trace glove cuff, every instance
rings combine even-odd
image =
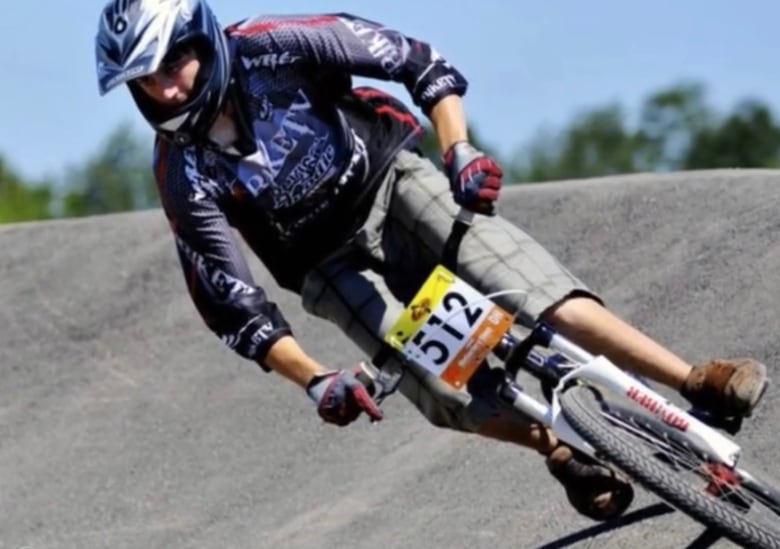
[[[462,154],[464,148],[474,148],[470,144],[468,140],[459,140],[452,143],[449,147],[444,153],[442,158],[445,163],[451,162],[456,156]]]
[[[451,178],[458,174],[465,165],[474,158],[481,155],[480,151],[475,148],[468,140],[462,140],[454,142],[445,152],[442,160],[448,175]]]
[[[320,402],[328,387],[328,379],[338,374],[338,371],[333,370],[314,375],[307,385],[305,389],[306,394],[317,404]]]

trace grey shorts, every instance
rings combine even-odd
[[[446,177],[428,160],[403,150],[394,161],[380,189],[369,217],[354,239],[308,274],[303,285],[302,298],[305,311],[333,322],[369,357],[374,357],[384,345],[383,336],[440,260],[443,246],[459,208],[453,201]],[[516,316],[518,324],[530,327],[546,309],[574,292],[590,291],[538,243],[516,226],[501,217],[475,216],[474,222],[463,238],[458,253],[458,275],[485,294],[513,289],[518,292],[495,297],[497,303]],[[497,411],[496,401],[489,394],[490,374],[481,370],[467,389],[456,390],[425,371],[406,367],[398,390],[435,425],[471,432]],[[385,367],[400,368],[397,362]]]

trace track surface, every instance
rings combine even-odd
[[[187,297],[166,224],[159,210],[138,213],[0,227],[0,488],[0,549],[97,548],[408,548],[629,547],[708,547],[700,527],[641,492],[623,527],[604,528],[575,515],[535,454],[507,445],[431,428],[399,395],[386,403],[386,421],[371,427],[364,421],[343,430],[320,423],[301,391],[232,354],[203,327]],[[607,178],[509,188],[502,197],[501,212],[529,230],[606,298],[610,306],[689,360],[749,354],[766,361],[776,378],[780,359],[780,171],[719,171]],[[278,290],[255,261],[256,274],[280,304],[311,352],[336,365],[358,358],[339,332],[303,313],[294,295]],[[772,385],[755,417],[740,435],[740,441],[771,470],[780,460],[778,391]]]

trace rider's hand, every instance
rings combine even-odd
[[[357,419],[361,412],[366,412],[372,420],[377,421],[383,419],[383,413],[370,396],[367,389],[356,377],[359,367],[349,370],[342,370],[329,372],[315,376],[306,387],[306,391],[309,396],[317,405],[317,411],[321,418],[327,422],[341,426],[345,426]]]
[[[459,141],[452,145],[446,152],[443,159],[445,171],[449,179],[452,192],[456,203],[473,212],[492,216],[495,212],[494,204],[498,197],[501,185],[502,170],[494,160],[475,148],[469,143],[465,141]]]

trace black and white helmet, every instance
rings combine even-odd
[[[230,80],[230,56],[225,34],[213,12],[204,0],[111,0],[102,11],[96,41],[96,55],[99,90],[101,95],[126,82],[141,113],[157,132],[182,145],[204,137],[218,114]],[[171,108],[160,106],[141,91],[134,79],[154,73],[160,66],[166,55],[182,47],[193,47],[201,64],[191,97],[185,104]]]

